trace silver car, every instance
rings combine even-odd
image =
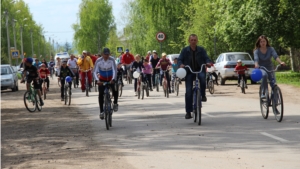
[[[170,54],[168,55],[167,56],[167,57],[170,61],[173,65],[173,63],[174,59],[179,57],[180,54]]]
[[[18,84],[17,69],[16,69],[9,65],[1,65],[1,90],[12,89],[12,91],[18,91]]]
[[[234,71],[235,67],[237,63],[237,60],[242,60],[242,62],[249,70],[247,74],[246,72],[246,78],[251,80],[251,83],[254,84],[255,82],[250,79],[250,75],[252,71],[255,66],[254,62],[249,53],[243,52],[231,52],[227,53],[224,53],[220,54],[216,61],[214,65],[216,69],[217,70],[219,83],[222,85],[224,85],[226,80],[237,80],[237,75]]]

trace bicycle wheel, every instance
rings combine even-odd
[[[241,79],[242,83],[241,81],[241,89],[242,93],[246,94],[245,93],[245,83],[243,79]]]
[[[198,125],[201,125],[201,107],[202,109],[201,100],[201,95],[200,90],[197,90],[197,97],[196,101],[197,107],[196,108],[197,114],[196,112],[197,116],[197,119]]]
[[[140,99],[141,93],[139,85],[137,90],[138,94],[138,99]]]
[[[71,89],[72,88],[68,87],[68,97],[69,95],[68,101],[68,105],[72,104],[71,103]]]
[[[65,105],[67,105],[69,97],[69,94],[67,85],[65,85],[64,92],[64,97]]]
[[[281,91],[279,87],[277,86],[276,85],[273,89],[273,93],[272,104],[273,112],[275,115],[275,119],[279,122],[281,122],[283,118],[284,110],[283,100]]]
[[[146,96],[149,97],[149,86],[147,82],[146,89]]]
[[[193,91],[193,110],[192,114],[193,112],[194,123],[198,122],[197,121],[197,110],[196,112],[197,105],[195,100],[197,99],[197,91],[196,93],[194,88]]]
[[[108,122],[109,120],[109,126],[112,127],[112,119],[113,109],[113,105],[111,101],[112,100],[109,100],[110,104],[110,111],[108,119],[109,118]]]
[[[122,84],[120,84],[118,85],[118,89],[119,97],[123,96],[122,95]]]
[[[169,91],[167,86],[166,89],[166,97],[169,98]]]
[[[47,90],[45,86],[43,89],[44,100],[46,100],[46,96]]]
[[[37,95],[35,95],[36,103],[37,110],[40,111],[42,110],[42,108],[41,104],[40,99],[37,98]],[[36,92],[37,92],[37,91],[36,90]]]
[[[208,85],[208,87],[210,94],[214,94],[214,85],[212,80],[209,80]]]
[[[142,91],[141,96],[142,94],[141,98],[143,100],[144,99],[145,87],[143,85],[142,89],[141,93]]]
[[[88,98],[89,94],[89,88],[88,79],[86,77],[85,89],[86,87],[86,95]]]
[[[179,82],[177,80],[176,82],[175,88],[176,92],[176,96],[180,95],[179,94]]]
[[[155,79],[156,85],[156,89],[158,93],[159,91],[159,79],[157,75]]]
[[[105,117],[106,129],[109,130],[109,113],[110,115],[109,111],[108,98],[109,96],[106,94],[104,98],[104,107],[105,115],[104,113]]]
[[[264,119],[267,119],[268,118],[269,110],[269,96],[268,89],[265,90],[265,94],[266,98],[264,99],[261,98],[261,97],[263,90],[261,85],[259,92],[260,104],[261,113]]]
[[[24,95],[24,104],[26,108],[29,112],[34,112],[36,109],[36,102],[35,97],[33,97],[31,93],[28,91],[26,91]]]

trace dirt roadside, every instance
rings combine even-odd
[[[60,93],[57,84],[50,85],[50,91],[47,95],[47,99],[41,112],[38,111],[31,113],[26,110],[23,100],[23,95],[25,91],[25,84],[19,86],[20,91],[16,92],[6,91],[1,91],[1,168],[7,169],[20,168],[62,168],[66,169],[71,168],[106,168],[110,169],[121,168],[134,168],[127,163],[122,154],[103,144],[100,144],[92,139],[94,133],[87,115],[83,112],[78,111],[76,105],[66,106],[60,101]]]

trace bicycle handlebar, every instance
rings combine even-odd
[[[206,64],[202,64],[201,66],[201,70],[198,72],[194,72],[192,71],[190,66],[188,65],[184,66],[190,69],[189,70],[191,71],[191,73],[197,74],[202,72],[203,66],[207,65]]]
[[[276,69],[272,70],[268,70],[267,68],[263,66],[259,66],[259,68],[261,68],[270,73],[271,72],[273,72],[277,71],[278,68],[281,67],[281,64],[280,64],[276,66]]]

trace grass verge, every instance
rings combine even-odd
[[[300,73],[292,72],[276,72],[276,79],[277,83],[287,84],[292,85],[298,87],[300,87]]]

